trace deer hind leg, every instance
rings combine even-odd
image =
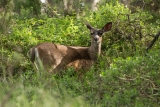
[[[61,60],[59,60],[55,62],[56,63],[52,65],[51,68],[49,68],[48,72],[50,73],[54,73],[55,74],[60,73],[63,69],[64,71],[64,65],[62,64],[61,66]]]

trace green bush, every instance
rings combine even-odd
[[[148,45],[153,38],[153,34],[156,34],[160,27],[158,18],[154,23],[150,23],[150,20],[154,17],[147,12],[141,11],[132,14],[129,9],[120,4],[115,2],[114,6],[112,3],[101,6],[97,12],[88,13],[84,16],[78,19],[69,16],[56,18],[38,17],[40,18],[30,18],[22,19],[18,17],[12,19],[12,22],[9,28],[11,28],[11,33],[5,35],[1,30],[1,45],[2,47],[0,51],[1,55],[1,70],[2,74],[0,86],[1,94],[0,102],[2,107],[9,106],[50,106],[61,106],[59,107],[71,106],[75,107],[80,106],[97,107],[116,106],[120,107],[129,106],[143,107],[150,106],[159,106],[159,96],[160,94],[159,89],[160,63],[159,52],[160,54],[159,47],[160,43],[158,40],[147,54],[145,50]],[[27,53],[29,49],[39,43],[48,41],[58,44],[78,46],[89,46],[89,32],[85,25],[85,21],[88,21],[93,27],[101,28],[106,23],[111,21],[113,24],[111,31],[103,35],[102,54],[94,65],[80,77],[74,73],[72,68],[65,70],[63,75],[61,76],[55,74],[51,75],[46,73],[36,74],[36,69],[34,69],[27,57]],[[22,66],[23,74],[14,76],[9,78],[3,74],[9,66],[13,65],[13,70],[17,73]]]

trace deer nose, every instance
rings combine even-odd
[[[99,39],[100,38],[95,38],[93,39],[97,42]]]

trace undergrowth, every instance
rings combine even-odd
[[[122,107],[126,106],[127,107],[156,107],[160,105],[160,83],[159,79],[160,75],[160,59],[159,55],[160,51],[160,43],[158,39],[157,41],[147,54],[146,49],[148,45],[160,28],[158,20],[153,23],[147,21],[153,18],[149,13],[143,11],[139,11],[135,13],[131,13],[129,9],[118,3],[116,5],[108,4],[102,7],[96,12],[89,13],[84,17],[77,18],[68,16],[64,17],[54,18],[41,17],[37,18],[29,18],[23,19],[15,17],[10,21],[11,26],[8,25],[7,30],[4,32],[0,30],[1,47],[0,52],[1,56],[0,59],[1,63],[0,68],[1,79],[0,86],[0,107],[16,106],[21,107],[51,107],[49,106],[58,107],[116,107],[114,106]],[[113,21],[113,27],[111,31],[103,35],[102,54],[94,65],[87,71],[85,71],[81,77],[75,74],[74,70],[70,68],[64,71],[63,75],[50,74],[45,71],[39,74],[37,74],[35,69],[27,57],[27,53],[29,49],[39,43],[48,41],[64,45],[85,46],[89,46],[89,32],[85,26],[85,21],[87,21],[97,28],[100,28],[107,22]],[[20,75],[19,72],[23,72]]]
[[[160,75],[159,71],[160,69],[160,65],[159,50],[157,51],[152,51],[145,56],[139,56],[129,57],[125,59],[119,57],[113,60],[113,61],[108,68],[106,64],[109,61],[105,57],[99,61],[98,61],[96,65],[101,67],[98,68],[94,67],[80,78],[75,75],[73,77],[74,72],[70,70],[66,70],[63,76],[59,77],[58,75],[51,75],[47,73],[43,73],[39,75],[31,71],[29,71],[19,77],[15,76],[14,78],[9,78],[9,80],[3,80],[0,85],[1,93],[0,91],[1,97],[1,106],[5,105],[6,106],[21,106],[25,107],[32,106],[38,106],[42,107],[46,106],[63,107],[71,106],[72,107],[82,107],[86,106],[91,107],[111,107],[117,106],[121,107],[128,106],[144,107],[148,106],[150,107],[155,106],[159,106],[160,102],[160,92],[159,87],[160,89],[160,83],[159,79]]]

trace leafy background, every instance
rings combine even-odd
[[[41,107],[47,106],[60,107],[81,107],[85,106],[92,107],[113,107],[117,106],[122,107],[126,106],[145,107],[160,106],[160,83],[159,79],[160,75],[160,59],[159,55],[160,51],[160,43],[158,39],[148,53],[146,49],[160,29],[160,17],[158,11],[153,12],[148,5],[151,1],[145,0],[146,6],[144,9],[136,7],[134,11],[115,0],[105,2],[102,0],[97,11],[93,12],[85,7],[84,8],[80,6],[78,8],[83,9],[83,14],[79,13],[79,15],[74,8],[68,16],[58,9],[61,8],[61,2],[57,2],[57,7],[53,8],[49,8],[51,13],[54,11],[54,15],[42,14],[39,13],[39,7],[35,8],[33,1],[29,1],[22,6],[21,11],[17,11],[13,4],[14,0],[5,3],[5,11],[0,13],[1,24],[0,35],[1,39],[0,60],[1,61],[0,68],[0,80],[1,78],[0,87],[0,96],[1,107],[15,106],[22,107],[38,106]],[[110,32],[103,35],[102,53],[101,56],[95,64],[91,67],[89,71],[80,71],[85,73],[80,77],[75,74],[73,69],[66,70],[62,76],[56,75],[57,74],[51,75],[45,72],[45,71],[40,74],[36,74],[36,70],[27,57],[27,53],[29,49],[39,43],[48,41],[58,44],[77,46],[90,46],[89,30],[84,26],[86,21],[95,27],[100,28],[108,22],[113,22],[113,26]],[[13,15],[13,8],[16,13]],[[21,3],[16,1],[17,5]]]

